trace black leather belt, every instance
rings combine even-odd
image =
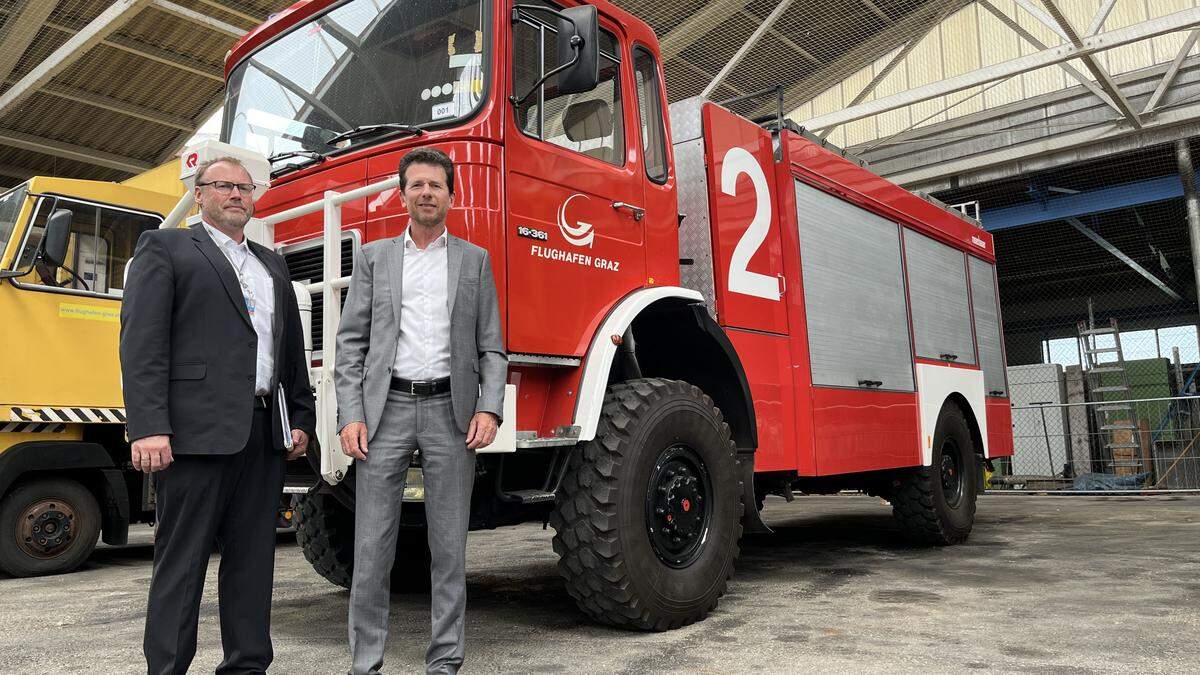
[[[253,407],[256,409],[267,409],[269,405],[269,397],[265,395],[255,395]]]
[[[416,396],[430,396],[444,394],[450,392],[450,378],[447,377],[435,380],[425,381],[414,381],[392,376],[390,389]]]

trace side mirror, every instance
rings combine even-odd
[[[595,89],[599,81],[599,69],[598,20],[596,7],[592,5],[580,5],[562,10],[559,14],[558,24],[557,59],[560,66],[571,65],[558,73],[558,82],[557,93],[561,95],[587,92]]]
[[[66,257],[73,214],[70,210],[61,208],[56,210],[48,217],[42,241],[42,256],[46,263],[52,267],[56,268],[64,265]]]

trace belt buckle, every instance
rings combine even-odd
[[[432,383],[423,381],[414,381],[412,385],[413,395],[424,396],[429,396],[432,392]]]

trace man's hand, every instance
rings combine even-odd
[[[471,418],[467,434],[467,448],[473,450],[489,445],[495,439],[498,427],[498,418],[491,412],[478,412]]]
[[[291,432],[293,446],[286,456],[288,461],[294,460],[305,455],[307,451],[307,447],[309,439],[307,433],[299,429],[292,429]]]
[[[355,459],[366,460],[367,450],[367,429],[364,422],[351,422],[340,430],[339,435],[343,453]]]
[[[134,440],[131,447],[131,456],[133,467],[137,470],[147,473],[158,471],[166,468],[172,463],[173,459],[171,448],[170,437],[166,435],[156,435]]]

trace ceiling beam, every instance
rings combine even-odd
[[[871,0],[860,0],[864,6],[866,6],[871,12],[885,23],[890,25],[892,23],[892,19],[884,12]]]
[[[168,0],[151,0],[155,8],[191,22],[225,34],[234,38],[240,38],[248,31],[221,20],[182,6]]]
[[[46,83],[135,16],[151,0],[117,0],[114,3],[63,44],[0,96],[0,116],[30,96]]]
[[[12,73],[25,51],[34,40],[44,22],[57,5],[56,0],[25,0],[24,4],[17,9],[11,10],[0,32],[0,81],[6,80]]]
[[[224,74],[222,69],[183,55],[127,37],[113,35],[104,41],[105,45],[113,48],[203,77],[224,85]]]
[[[681,66],[706,80],[711,79],[712,74],[682,57],[677,57],[670,62],[668,68],[672,69],[677,66]],[[740,96],[746,94],[745,91],[729,83],[725,83],[722,85]]]
[[[105,167],[136,174],[153,168],[152,164],[137,159],[106,152],[78,145],[7,129],[0,129],[0,144],[7,145],[30,151],[93,165]]]
[[[660,50],[664,63],[683,52],[686,48],[698,41],[713,28],[744,9],[750,0],[710,0],[692,14],[679,25],[660,39]]]
[[[741,61],[758,43],[762,37],[788,8],[792,0],[781,0],[768,16],[763,20],[747,40],[741,45],[732,58],[727,61],[720,71],[705,88],[700,94],[707,99],[729,74],[739,65]]]
[[[161,125],[182,130],[193,130],[197,127],[194,122],[185,118],[89,91],[59,85],[52,83],[48,83],[40,89],[40,93],[106,110]]]
[[[1060,63],[1089,54],[1125,45],[1177,31],[1200,27],[1200,8],[1191,8],[1084,39],[1081,45],[1063,45],[1041,51],[872,101],[807,120],[804,125],[810,129],[821,129],[868,117],[924,101]]]
[[[803,102],[808,101],[862,69],[864,63],[870,63],[894,51],[897,45],[923,34],[935,27],[947,16],[971,4],[975,0],[941,0],[937,2],[927,2],[900,18],[889,28],[864,39],[842,53],[832,61],[825,59],[817,71],[798,80],[784,89],[785,109],[794,110]],[[771,103],[765,103],[752,113],[752,117],[768,114],[778,106],[773,99]]]
[[[1040,23],[1055,33],[1061,40],[1065,42],[1069,41],[1069,37],[1059,23],[1049,14],[1035,4],[1034,0],[1015,0],[1016,4],[1022,8],[1030,15]]]
[[[138,40],[118,35],[109,35],[100,44],[146,58],[224,84],[224,74],[221,68],[212,66],[199,60],[160,48]],[[80,27],[47,21],[41,25],[67,35],[75,35],[80,31]],[[0,9],[0,14],[6,14],[5,10]]]
[[[1181,296],[1164,282],[1143,267],[1102,236],[1081,222],[1078,218],[1070,217],[1065,219],[1066,222],[1124,263],[1129,267],[1149,281],[1166,295],[1177,302],[1182,300]]]
[[[1002,10],[994,5],[992,0],[979,0],[979,4],[1016,33],[1029,44],[1040,50],[1048,49],[1049,47]],[[1090,91],[1106,104],[1118,113],[1123,113],[1116,103],[1100,86],[1069,63],[1065,62],[1059,66],[1079,83]]]
[[[1200,37],[1200,30],[1193,30],[1187,37],[1148,101],[1142,112],[1143,116],[1154,111],[1173,83],[1183,62]]]
[[[225,3],[214,0],[195,0],[199,3],[226,13],[236,17],[249,23],[253,26],[257,26],[266,20],[266,16],[257,16],[237,8],[231,6]]]
[[[1104,0],[1094,16],[1087,31],[1087,35],[1090,36],[1099,33],[1116,3],[1116,0]]]
[[[1087,53],[1082,56],[1084,64],[1093,75],[1098,83],[1116,105],[1128,122],[1135,128],[1141,128],[1142,124],[1139,116],[1107,71],[1091,53]],[[1084,43],[1072,24],[1053,0],[1042,0],[1051,17],[1057,24],[1070,43],[1080,50],[1084,49]]]
[[[883,80],[887,78],[900,63],[905,59],[925,36],[911,38],[894,56],[853,99],[848,105],[851,107],[857,105],[866,99],[879,85]],[[828,127],[817,134],[820,138],[825,139],[836,127]]]
[[[775,28],[771,27],[768,31],[768,34],[785,45],[791,50],[806,60],[813,64],[823,63],[809,52],[798,44]],[[737,13],[743,17],[752,21],[759,22],[758,17],[743,9]]]
[[[1065,161],[1080,162],[1145,148],[1151,145],[1172,142],[1181,137],[1200,136],[1200,104],[1191,104],[1162,110],[1140,130],[1112,121],[1025,142],[1006,143],[993,150],[897,171],[882,170],[882,175],[909,190],[930,192],[981,184],[1018,175],[1024,175],[1058,166]]]

